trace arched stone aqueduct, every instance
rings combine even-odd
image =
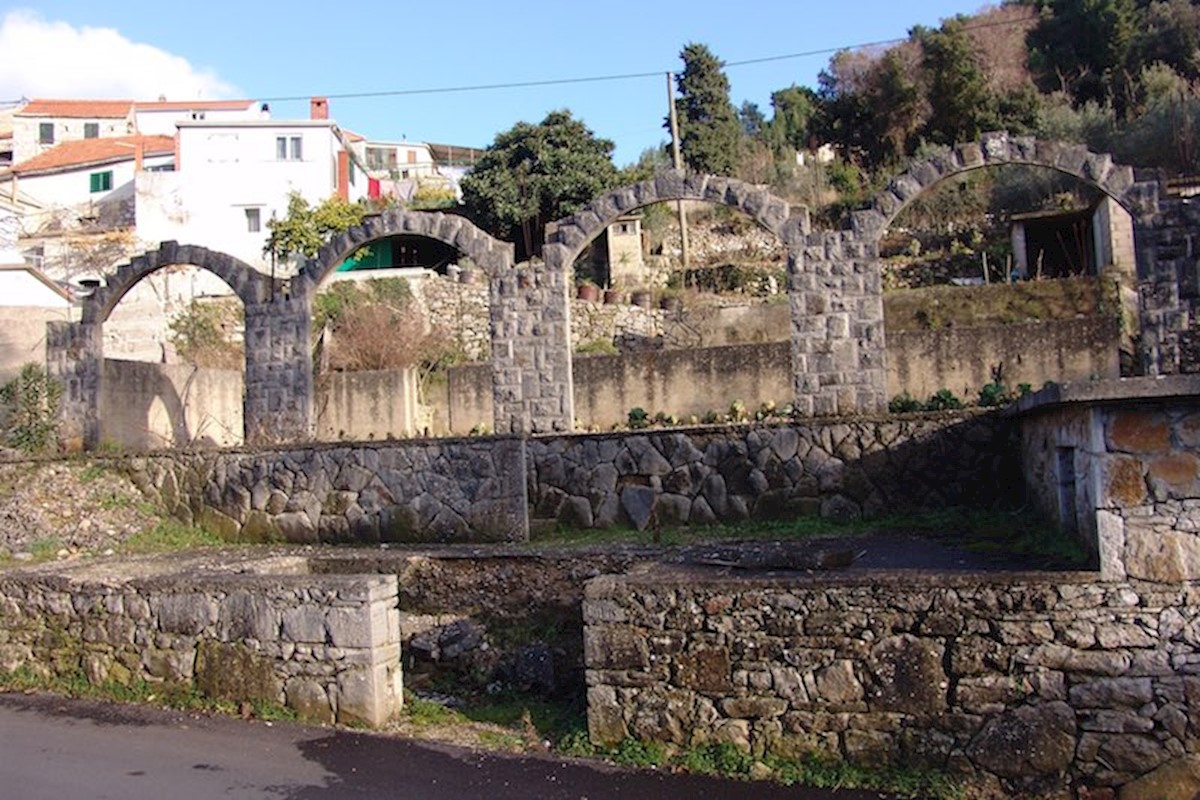
[[[101,327],[117,303],[139,280],[166,266],[188,264],[213,272],[230,286],[245,306],[246,366],[244,412],[246,441],[258,444],[309,439],[313,432],[313,381],[310,340],[312,298],[322,281],[356,248],[390,235],[409,234],[442,241],[473,260],[489,277],[495,428],[498,433],[538,433],[573,429],[569,284],[572,265],[586,246],[619,216],[660,201],[691,200],[722,204],[743,212],[780,239],[787,249],[795,405],[802,415],[874,413],[885,409],[885,349],[878,241],[889,224],[915,198],[948,177],[987,166],[1013,163],[1045,167],[1074,176],[1102,190],[1131,213],[1134,221],[1141,320],[1140,371],[1149,375],[1177,373],[1183,368],[1182,350],[1191,346],[1196,326],[1197,255],[1182,243],[1200,241],[1200,212],[1181,198],[1168,198],[1156,176],[1142,181],[1133,169],[1082,147],[996,133],[943,151],[897,175],[868,209],[853,213],[850,229],[812,231],[806,208],[794,208],[765,189],[728,178],[666,170],[651,180],[607,192],[576,214],[547,227],[542,263],[515,264],[513,245],[494,239],[460,216],[390,210],[334,238],[289,281],[275,282],[232,256],[202,248],[168,242],[118,268],[84,304],[81,322],[48,324],[48,365],[64,383],[64,419],[69,433],[90,445],[97,443],[102,355]]]

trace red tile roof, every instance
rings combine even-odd
[[[25,105],[16,115],[21,116],[34,116],[76,118],[124,118],[129,116],[134,103],[129,100],[78,100],[34,99]]]
[[[215,101],[137,101],[133,103],[135,111],[165,111],[244,110],[254,105],[255,101],[249,100],[217,100]]]
[[[134,160],[137,144],[142,143],[144,156],[154,156],[174,153],[175,137],[165,136],[124,136],[78,140],[64,142],[30,159],[15,165],[11,170],[19,175],[52,171],[95,164]]]
[[[347,141],[354,142],[365,141],[366,137],[353,131],[343,128],[341,130]]]

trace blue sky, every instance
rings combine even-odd
[[[77,0],[41,0],[36,4],[0,4],[0,101],[23,96],[136,96],[269,98],[421,89],[674,70],[682,68],[677,53],[689,41],[705,42],[724,61],[737,61],[904,37],[913,24],[935,25],[945,17],[978,11],[979,2],[928,0],[912,4],[883,0],[732,2],[709,1],[501,3],[466,0],[444,4],[362,1],[353,3],[202,0],[178,3]],[[408,139],[482,146],[519,120],[538,121],[555,108],[568,108],[599,135],[616,141],[618,165],[635,160],[642,149],[664,141],[665,77],[507,90],[331,100],[332,115],[341,125],[376,139]],[[733,102],[755,101],[769,114],[769,92],[792,84],[813,85],[829,54],[730,68]],[[271,103],[275,118],[307,116],[307,101]]]

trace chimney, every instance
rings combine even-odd
[[[310,120],[327,120],[329,117],[328,98],[324,97],[312,97],[310,100]]]
[[[350,154],[344,150],[340,150],[337,154],[337,192],[338,196],[345,200],[349,200],[349,184]]]
[[[135,163],[134,167],[135,173],[139,173],[143,171],[144,163],[144,139],[140,136],[135,139]]]

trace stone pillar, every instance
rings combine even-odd
[[[76,323],[53,321],[47,323],[47,340],[46,361],[49,374],[61,382],[63,389],[60,414],[62,422],[60,436],[69,449],[93,448],[98,445],[100,436],[99,420],[103,358],[101,325],[97,323]]]
[[[490,324],[492,345],[495,432],[512,434],[572,431],[574,411],[571,364],[569,307],[565,271],[562,264],[565,250],[561,245],[547,245],[544,265],[523,264],[491,277],[490,285]]]
[[[1200,204],[1177,197],[1164,197],[1159,200],[1159,215],[1135,221],[1135,242],[1137,251],[1141,326],[1141,373],[1148,376],[1168,375],[1200,371],[1200,336],[1198,314],[1200,303],[1200,256],[1195,243],[1200,242]]]
[[[789,299],[792,321],[792,358],[796,408],[802,416],[848,415],[879,413],[887,408],[886,377],[881,275],[874,241],[864,241],[851,232],[817,232],[802,238],[802,242],[788,246]]]
[[[245,442],[254,445],[301,441],[312,438],[313,378],[311,352],[311,313],[306,298],[277,296],[273,301],[257,304],[247,304],[245,308],[245,344],[246,364],[244,410]]]

